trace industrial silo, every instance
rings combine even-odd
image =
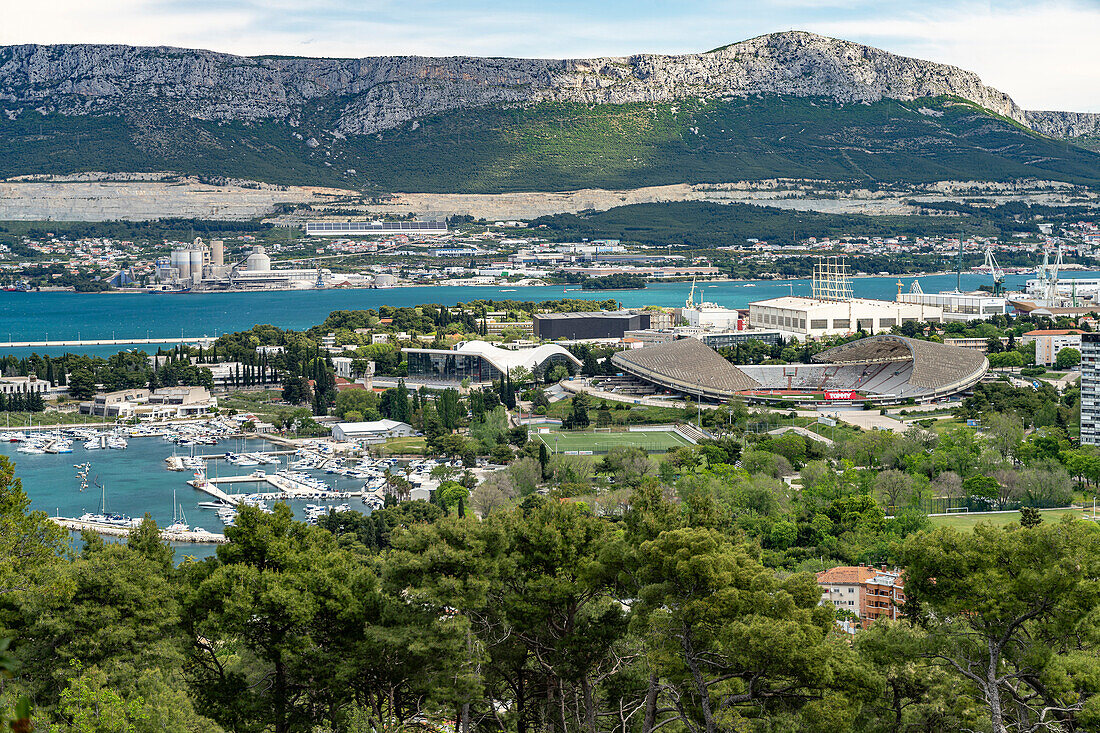
[[[196,247],[188,251],[190,276],[195,279],[201,279],[203,272],[203,251],[200,247]]]
[[[172,266],[177,269],[180,280],[186,280],[190,279],[191,272],[190,265],[190,256],[188,251],[183,249],[174,249],[171,253],[171,258]]]

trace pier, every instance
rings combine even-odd
[[[235,505],[241,504],[241,497],[227,493],[218,486],[248,483],[265,484],[275,491],[250,492],[248,496],[260,499],[275,501],[294,499],[308,499],[329,500],[361,498],[365,495],[364,491],[321,492],[314,488],[305,486],[287,477],[270,474],[262,476],[238,476],[193,480],[186,482],[192,487],[224,502]]]
[[[85,521],[73,518],[57,517],[50,517],[51,521],[63,528],[73,531],[89,530],[101,535],[123,537],[128,537],[130,532],[131,528]],[[171,532],[161,529],[160,534],[163,540],[177,542],[211,544],[220,544],[228,541],[224,534],[220,534],[204,531]]]
[[[207,336],[185,337],[173,337],[163,338],[129,338],[89,339],[61,340],[13,341],[0,342],[0,348],[23,348],[32,347],[36,348],[126,345],[179,343],[184,344],[213,342],[215,338]]]

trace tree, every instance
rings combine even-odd
[[[588,411],[589,409],[589,397],[583,392],[578,392],[572,397],[570,414],[567,419],[569,428],[582,430],[588,427],[590,423]]]
[[[484,518],[496,510],[507,506],[517,495],[514,486],[508,473],[504,471],[496,471],[485,478],[469,495],[469,503],[471,507],[480,517]]]
[[[1072,347],[1064,347],[1056,354],[1055,367],[1059,370],[1068,370],[1081,364],[1081,351]]]
[[[886,508],[889,513],[895,513],[900,507],[901,502],[912,495],[914,488],[914,482],[913,477],[906,473],[893,469],[889,469],[879,473],[875,479],[875,486],[886,504]]]
[[[1043,519],[1038,509],[1031,507],[1022,507],[1020,511],[1020,523],[1021,527],[1030,529],[1035,527],[1042,523]]]
[[[97,390],[95,377],[91,370],[84,368],[75,369],[70,375],[69,382],[69,394],[75,398],[80,399],[90,399],[95,396]]]
[[[29,511],[30,499],[23,490],[21,482],[15,475],[15,466],[7,456],[0,456],[0,601],[17,592],[33,594],[53,584],[48,572],[64,552],[67,544],[64,530],[49,520],[45,512]]]
[[[791,730],[805,730],[816,716],[830,716],[837,729],[843,729],[854,719],[857,707],[850,698],[859,698],[863,681],[848,648],[831,642],[832,610],[818,604],[821,593],[812,576],[801,574],[781,580],[749,556],[745,550],[711,529],[676,529],[641,544],[636,571],[642,582],[636,623],[650,659],[661,679],[661,693],[669,708],[657,725],[677,721],[690,733],[708,733],[740,729],[746,715],[797,706],[806,722],[786,726]]]
[[[362,636],[370,608],[378,609],[377,583],[363,565],[353,563],[329,532],[294,521],[286,504],[277,504],[272,515],[247,507],[238,512],[236,525],[225,530],[231,542],[218,548],[218,559],[192,568],[184,626],[191,636],[190,675],[200,701],[228,728],[258,730],[269,728],[277,733],[311,728],[322,721],[325,711],[348,704],[352,691],[344,674],[355,674],[346,667],[356,652],[346,646]]]
[[[902,547],[901,558],[906,566],[906,615],[916,620],[929,634],[928,655],[972,683],[978,691],[993,733],[1055,729],[1072,730],[1089,697],[1100,691],[1100,683],[1094,675],[1100,667],[1092,634],[1082,626],[1100,601],[1100,536],[1085,521],[1068,519],[1057,524],[1023,528],[1011,525],[1001,528],[980,522],[970,533],[943,528],[910,537]],[[1072,674],[1055,684],[1050,675],[1061,675],[1068,665],[1081,668],[1082,674]]]
[[[989,444],[1003,456],[1007,458],[1015,455],[1024,437],[1024,429],[1022,421],[1014,415],[1010,414],[994,412],[989,414],[983,418],[983,431]]]

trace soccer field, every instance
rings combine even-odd
[[[615,447],[626,446],[642,448],[651,453],[662,453],[674,448],[691,445],[689,441],[675,431],[620,432],[561,432],[539,433],[535,436],[542,441],[552,453],[590,452],[594,454],[602,454]]]

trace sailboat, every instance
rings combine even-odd
[[[105,484],[98,483],[98,476],[97,475],[93,483],[101,489],[101,493],[100,510],[98,514],[88,513],[83,514],[79,519],[84,522],[110,525],[114,526],[131,528],[139,525],[141,520],[133,519],[127,515],[116,513],[109,513],[106,509],[106,489]]]
[[[173,523],[164,528],[166,532],[190,532],[190,527],[186,523],[186,519],[182,505],[177,503],[175,490],[173,490],[173,506],[174,512]]]

